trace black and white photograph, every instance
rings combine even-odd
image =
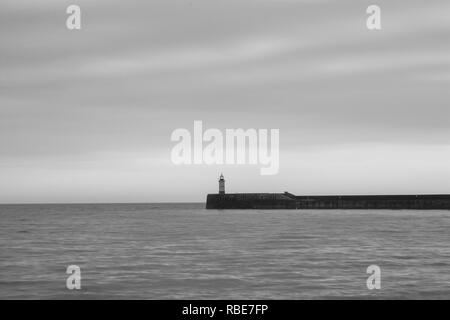
[[[182,303],[168,310],[171,319],[260,317],[276,313],[272,301],[327,300],[450,300],[450,1],[446,0],[86,0],[0,0],[0,300],[164,300]]]

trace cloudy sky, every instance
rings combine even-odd
[[[122,1],[2,0],[0,4],[0,203],[43,202],[131,202],[204,201],[207,193],[217,192],[217,177],[223,170],[229,192],[290,192],[300,194],[450,193],[450,2],[446,0],[364,1],[360,0],[178,0]],[[171,132],[177,128],[193,129],[193,120],[202,120],[205,128],[280,128],[280,171],[276,176],[261,176],[257,165],[207,165],[175,166],[171,160]],[[82,30],[69,32],[66,27],[66,7],[71,4],[80,5],[82,12]],[[381,6],[382,31],[369,31],[366,27],[366,9],[371,3]]]

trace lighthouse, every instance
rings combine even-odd
[[[223,174],[221,174],[219,180],[219,194],[225,194],[225,180],[223,176]]]

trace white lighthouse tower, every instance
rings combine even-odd
[[[225,180],[223,174],[221,174],[219,180],[219,194],[225,194]]]

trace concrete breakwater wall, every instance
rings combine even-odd
[[[297,196],[286,192],[284,193],[246,193],[224,194],[208,194],[207,199],[206,208],[209,209],[400,209],[423,210],[450,210],[450,195],[369,195],[347,196]]]
[[[296,209],[296,200],[284,194],[276,193],[238,193],[234,194],[208,194],[206,206],[207,209]]]

